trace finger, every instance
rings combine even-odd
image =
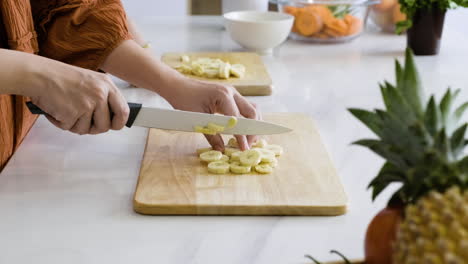
[[[247,118],[254,119],[258,119],[258,112],[255,106],[251,103],[244,97],[237,93],[234,96],[234,98],[238,108],[241,115]],[[254,135],[249,135],[246,137],[246,141],[249,147],[251,147],[254,142],[256,141],[257,137]]]
[[[222,97],[222,99],[216,107],[216,112],[218,112],[225,115],[238,117],[241,115],[237,104],[236,103],[235,99],[234,99],[236,92],[232,93],[228,92],[226,91],[231,91],[233,90],[231,90],[224,91],[224,97]],[[249,149],[249,146],[247,141],[246,136],[240,135],[235,135],[236,138],[240,149],[245,150]],[[227,96],[225,95],[228,94]]]
[[[74,126],[69,130],[72,132],[81,135],[88,134],[90,131],[92,119],[92,113],[86,113],[78,119]]]
[[[70,130],[75,124],[77,120],[76,119],[72,119],[65,121],[58,120],[56,119],[52,116],[47,114],[46,117],[52,124],[59,128],[63,130]]]
[[[242,151],[247,150],[251,147],[250,146],[248,143],[247,139],[245,135],[235,135],[235,137],[237,141],[239,147]]]
[[[249,146],[252,146],[252,144],[258,141],[258,136],[254,135],[251,135],[247,136],[247,141],[248,139]],[[256,109],[257,116],[256,119],[258,120],[262,120],[262,116],[256,103],[252,102],[248,102]]]
[[[90,130],[90,134],[95,134],[104,133],[108,131],[111,127],[111,119],[110,115],[109,106],[106,101],[106,103],[100,104],[97,106],[95,111],[93,115],[93,124]]]
[[[205,135],[206,138],[210,145],[212,146],[213,150],[215,150],[219,151],[224,152],[224,142],[221,136],[222,135]]]
[[[126,101],[119,91],[116,88],[110,92],[109,95],[108,100],[110,108],[113,114],[113,117],[111,123],[111,128],[114,130],[118,130],[122,129],[125,125],[128,119],[129,113],[129,107]]]

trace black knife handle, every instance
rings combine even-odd
[[[142,107],[142,104],[134,103],[128,103],[130,110],[129,116],[127,121],[126,126],[130,128],[133,124],[138,114]],[[32,114],[44,114],[42,115],[48,114],[31,102],[30,101],[25,103]],[[111,111],[111,121],[114,115]]]

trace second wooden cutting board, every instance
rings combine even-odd
[[[181,59],[181,55],[188,55],[191,60],[202,57],[217,58],[235,65],[238,63],[243,64],[246,68],[246,75],[242,78],[230,78],[226,80],[216,79],[210,79],[201,77],[197,77],[193,75],[187,75],[193,78],[213,82],[228,84],[234,86],[243,96],[263,96],[272,94],[272,81],[264,64],[260,56],[255,53],[245,52],[195,52],[191,53],[169,53],[163,54],[161,60],[168,65],[172,67],[178,66],[182,64]]]
[[[306,215],[340,215],[346,212],[347,200],[343,187],[322,143],[319,134],[310,118],[302,114],[278,113],[265,115],[265,120],[292,128],[293,132],[265,137],[269,143],[283,145],[284,153],[279,159],[278,166],[272,174],[264,175],[254,173],[243,175],[228,174],[224,175],[211,174],[207,172],[206,164],[202,164],[195,152],[197,148],[208,147],[206,140],[201,134],[150,129],[146,148],[134,199],[134,210],[142,214],[165,215]]]

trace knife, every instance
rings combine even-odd
[[[142,104],[132,103],[128,103],[130,110],[129,118],[126,124],[127,127],[137,126],[167,130],[173,130],[190,132],[194,132],[194,126],[205,126],[209,123],[213,123],[224,126],[226,125],[231,117],[222,115],[201,113],[177,110],[163,109],[159,108],[143,107]],[[233,128],[226,128],[221,134],[249,135],[265,135],[285,133],[292,131],[292,129],[268,122],[251,119],[236,117],[238,122]],[[48,114],[31,102],[26,102],[28,109],[34,114]]]

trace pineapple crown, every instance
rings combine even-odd
[[[434,190],[442,192],[452,186],[459,186],[462,190],[468,188],[468,156],[465,156],[464,149],[468,144],[468,140],[465,136],[468,123],[462,121],[463,115],[468,106],[468,101],[455,108],[454,101],[460,93],[459,89],[453,91],[449,88],[438,103],[433,95],[425,102],[422,87],[411,50],[407,48],[404,68],[397,60],[395,61],[396,85],[393,85],[386,81],[380,85],[381,92],[386,110],[377,109],[370,111],[353,108],[348,110],[377,135],[379,139],[365,139],[359,140],[353,143],[368,148],[386,160],[378,174],[370,183],[368,187],[372,189],[372,197],[373,201],[390,183],[401,183],[402,185],[389,202],[409,203],[414,202],[429,191]]]

